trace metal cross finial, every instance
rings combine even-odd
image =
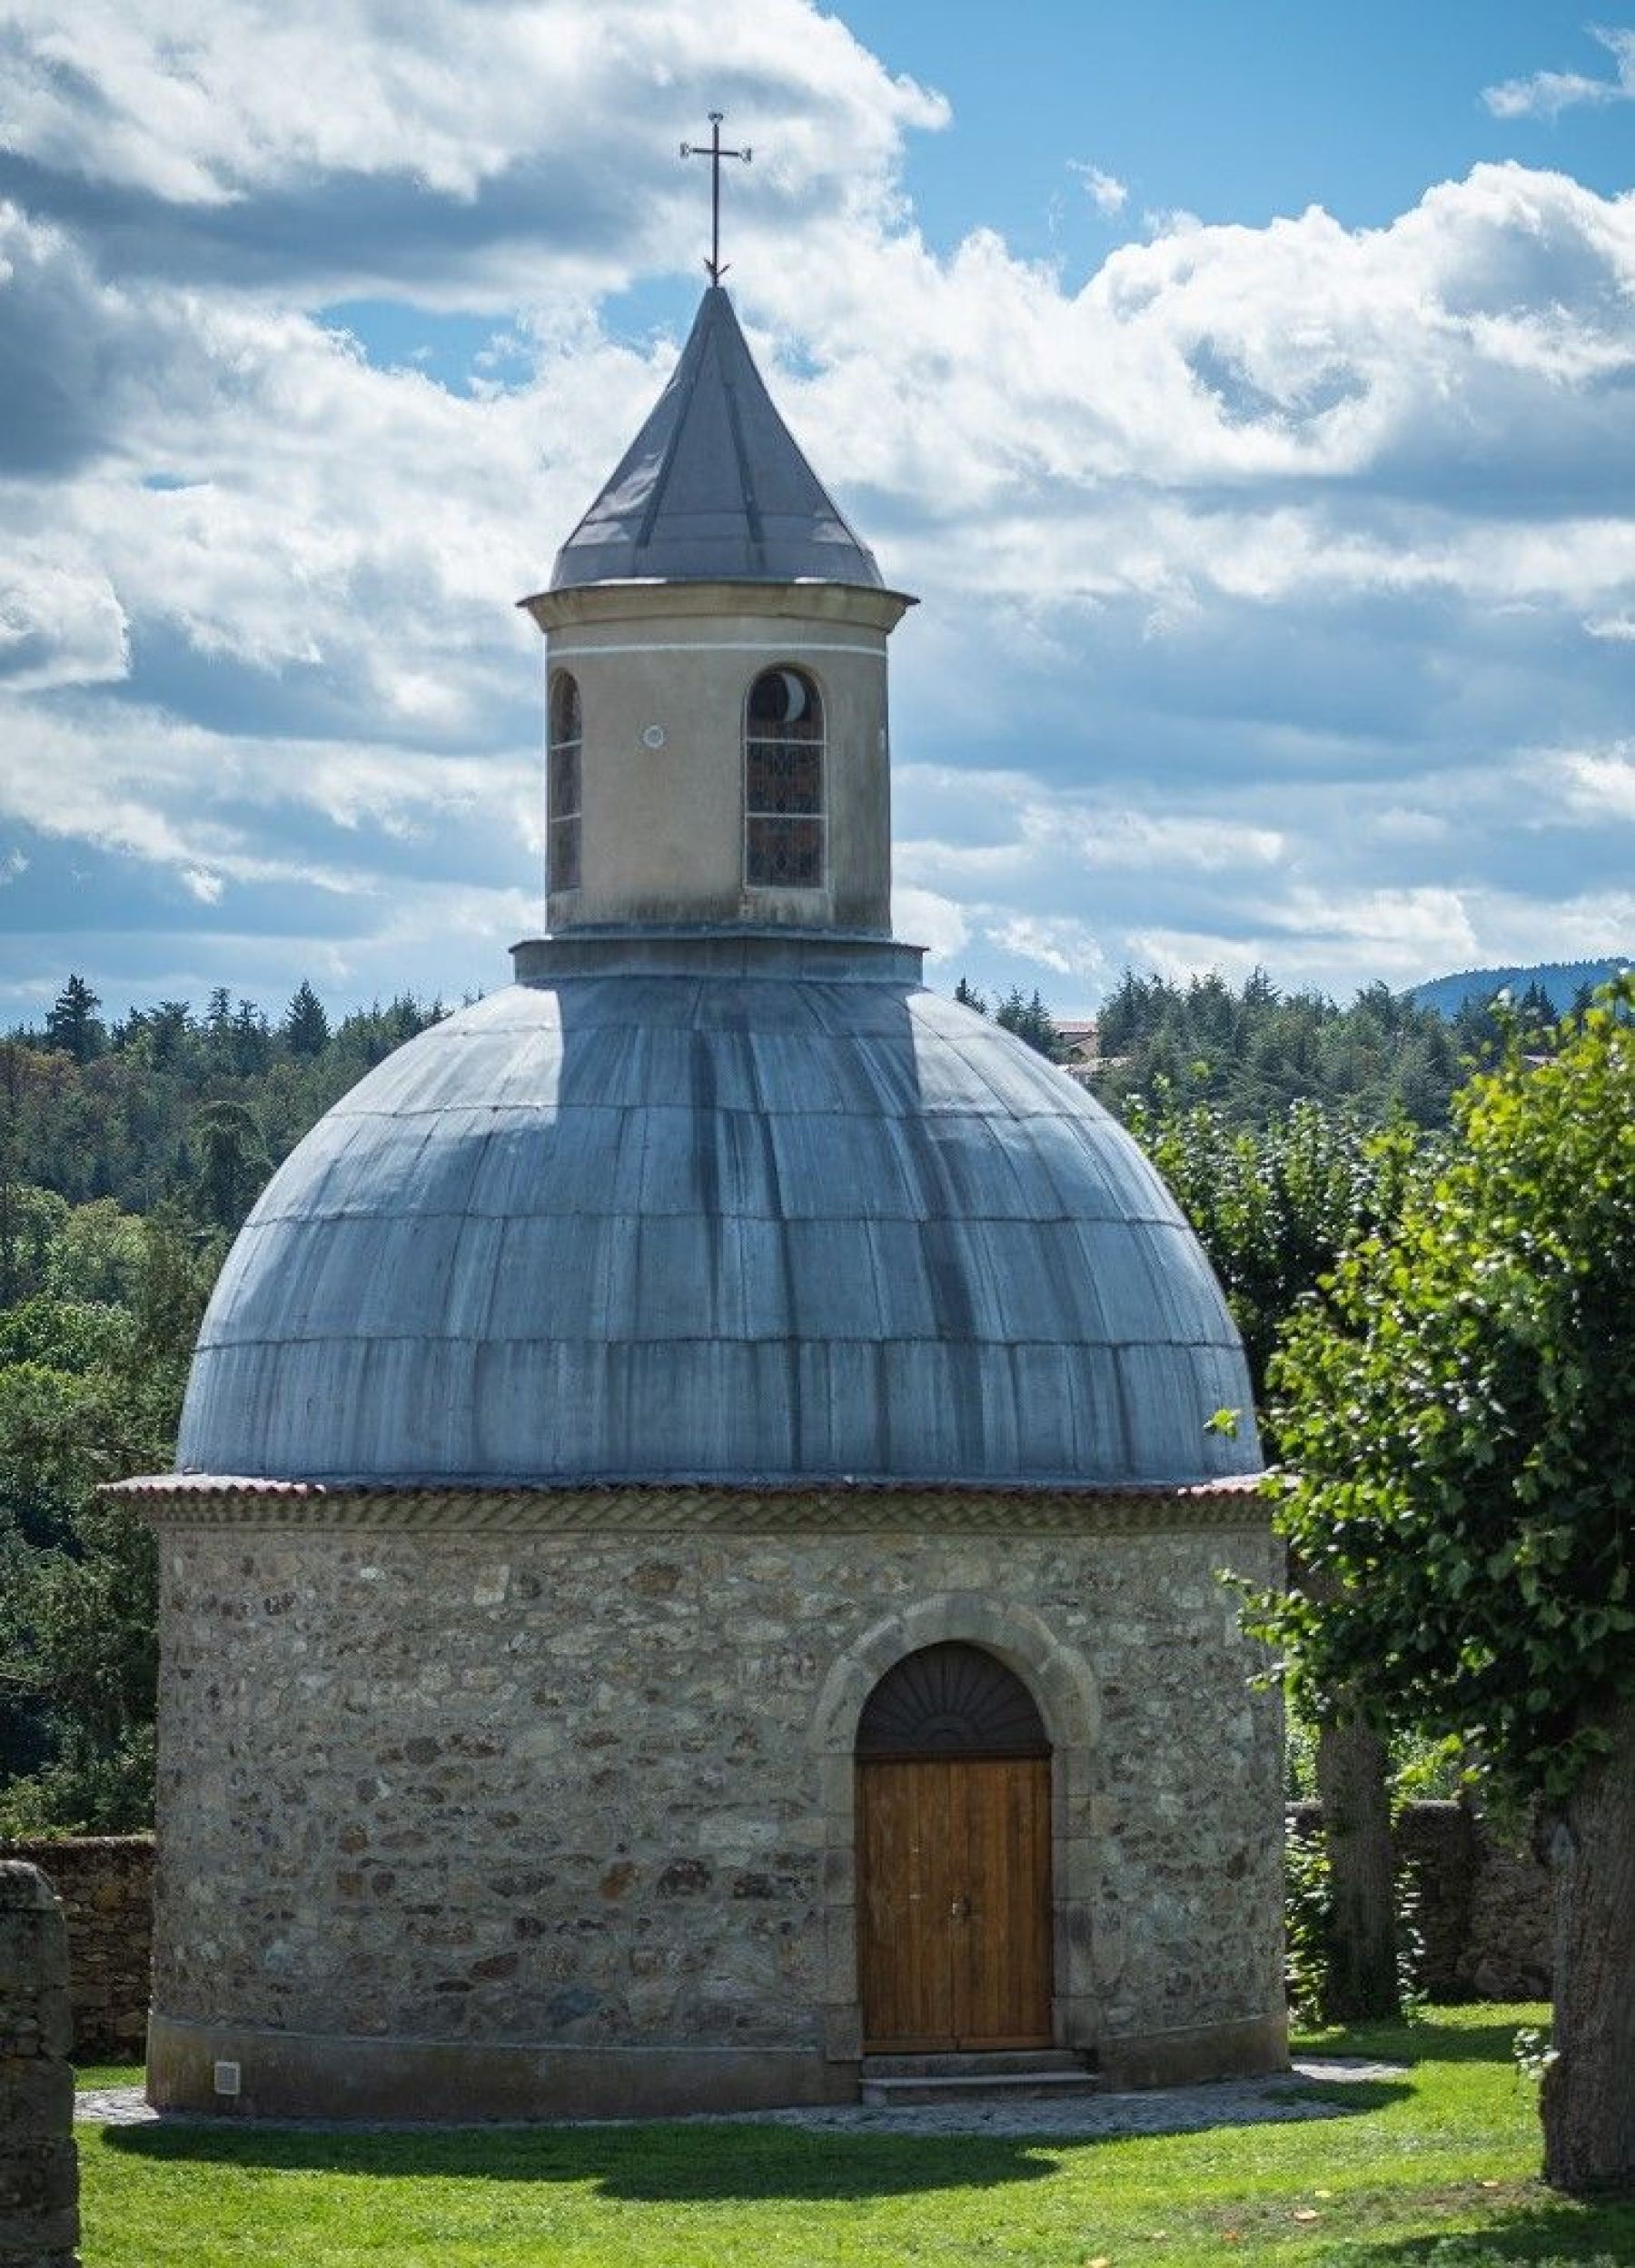
[[[725,114],[711,111],[708,114],[712,128],[712,141],[708,146],[694,145],[685,142],[680,144],[680,154],[685,159],[694,155],[710,158],[712,164],[712,253],[705,263],[712,282],[718,284],[727,269],[719,261],[720,163],[723,158],[737,158],[747,163],[751,162],[752,153],[748,145],[741,149],[723,148],[719,130]]]

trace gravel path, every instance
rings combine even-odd
[[[732,2114],[701,2114],[689,2124],[774,2123],[814,2131],[902,2134],[934,2136],[984,2134],[1087,2136],[1191,2132],[1224,2125],[1321,2118],[1341,2114],[1343,2106],[1308,2093],[1309,2083],[1345,2084],[1401,2079],[1407,2066],[1351,2058],[1296,2057],[1289,2072],[1263,2078],[1135,2093],[1088,2095],[1075,2100],[873,2107],[841,2105]],[[223,2125],[248,2123],[205,2114],[156,2113],[135,2086],[85,2090],[76,2096],[76,2119],[93,2124]],[[255,2124],[321,2132],[449,2130],[463,2122],[344,2122],[302,2119],[267,2120]],[[629,2124],[636,2121],[560,2121],[560,2124]]]

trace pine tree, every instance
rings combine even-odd
[[[282,1037],[292,1054],[311,1056],[322,1054],[330,1038],[329,1020],[321,1002],[308,981],[303,978],[291,1000],[282,1026]]]
[[[232,1058],[233,1070],[241,1076],[251,1076],[264,1071],[270,1063],[272,1055],[272,1037],[266,1016],[257,1005],[247,998],[241,998],[232,1020]]]
[[[102,1002],[80,976],[71,973],[64,988],[45,1017],[46,1047],[67,1054],[78,1064],[84,1065],[104,1052],[107,1042],[106,1030],[95,1015]]]

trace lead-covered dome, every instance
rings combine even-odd
[[[426,1031],[368,1075],[305,1138],[268,1186],[233,1248],[203,1322],[183,1415],[179,1463],[217,1476],[408,1483],[888,1481],[1125,1486],[1184,1485],[1259,1469],[1243,1352],[1216,1283],[1172,1198],[1130,1138],[1091,1097],[1004,1030],[917,984],[910,948],[833,938],[697,936],[562,940],[521,949],[531,977]],[[1206,1426],[1223,1405],[1245,1413],[1235,1440]]]

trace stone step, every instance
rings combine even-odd
[[[1043,2072],[1083,2072],[1086,2067],[1085,2055],[1068,2048],[1026,2048],[1010,2050],[981,2050],[866,2054],[862,2059],[862,2078],[907,2078],[988,2075]]]
[[[866,2106],[888,2108],[931,2105],[964,2108],[981,2102],[995,2105],[1078,2099],[1099,2091],[1100,2075],[1081,2066],[1071,2069],[1039,2069],[939,2075],[862,2077],[858,2099]]]

